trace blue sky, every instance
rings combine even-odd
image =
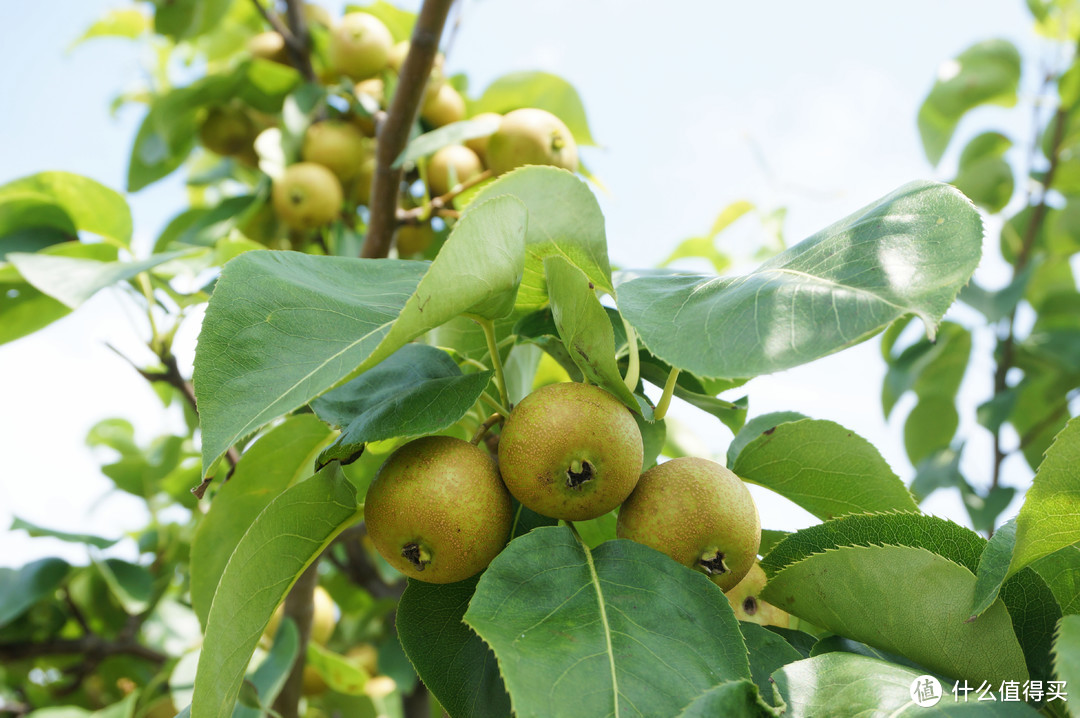
[[[635,0],[466,1],[447,67],[468,74],[474,94],[506,71],[539,69],[563,75],[580,90],[599,149],[585,148],[583,158],[610,190],[601,196],[613,262],[626,267],[654,265],[685,237],[706,231],[722,207],[746,198],[764,209],[787,206],[786,238],[793,243],[914,178],[948,179],[955,146],[937,171],[924,160],[914,116],[940,64],[977,40],[1003,36],[1030,50],[1035,44],[1023,0],[912,0],[903,4],[848,1],[739,3],[691,2],[663,5]],[[114,536],[143,522],[137,501],[113,494],[83,442],[87,428],[101,418],[119,415],[135,422],[144,441],[176,425],[141,379],[103,346],[107,339],[137,359],[148,359],[137,314],[105,292],[68,318],[31,337],[0,348],[0,372],[8,378],[0,421],[0,526],[13,514],[47,525]],[[117,93],[138,88],[145,75],[137,47],[123,40],[97,40],[68,52],[70,41],[120,0],[44,0],[10,7],[0,33],[0,183],[41,170],[64,168],[122,190],[130,144],[144,110],[130,105],[111,117],[108,104]],[[902,421],[884,424],[879,399],[883,368],[875,340],[812,365],[755,380],[749,386],[751,415],[784,408],[839,422],[873,441],[902,478],[912,475],[900,441]],[[131,197],[138,239],[145,247],[186,200],[180,173]],[[0,564],[19,564],[28,557],[57,552],[78,559],[79,549],[0,534]],[[971,415],[960,428],[971,433],[965,470],[976,484],[989,475],[990,443]],[[707,451],[722,452],[731,435],[711,418],[677,405],[673,416],[695,428]],[[989,126],[1024,132],[1027,116],[991,107],[960,127],[959,136],[970,136]],[[759,494],[764,527],[791,528],[811,521],[784,501]],[[961,394],[972,406],[989,395],[992,366],[986,353],[973,366]],[[759,227],[749,218],[721,238],[722,247],[735,252],[755,241]],[[967,522],[954,493],[932,497],[925,509]],[[1005,267],[986,261],[977,275],[992,287],[1005,281]],[[198,326],[192,323],[178,341],[181,359],[188,366]],[[1026,470],[1007,472],[1019,487]],[[1033,68],[1025,68],[1025,86],[1032,87]],[[895,415],[901,420],[910,404],[901,404]]]

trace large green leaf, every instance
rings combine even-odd
[[[272,501],[249,528],[234,551],[222,576],[208,616],[204,644],[199,659],[191,710],[191,718],[224,718],[231,715],[249,662],[260,637],[272,614],[299,576],[340,532],[359,518],[354,487],[333,471],[326,471],[289,489]]]
[[[273,419],[304,404],[320,394],[374,366],[412,339],[464,313],[491,319],[510,313],[522,271],[526,217],[524,205],[512,197],[497,197],[471,209],[460,220],[431,266],[421,262],[318,257],[289,252],[247,252],[226,264],[209,303],[197,349],[193,379],[202,421],[204,470],[208,470],[230,445]]]
[[[918,508],[904,484],[892,471],[875,447],[858,435],[834,422],[808,419],[778,423],[741,449],[731,470],[743,479],[766,487],[789,499],[816,516],[827,520],[844,514],[898,510],[916,512]]]
[[[988,680],[996,685],[1003,680],[1028,680],[1025,655],[1014,633],[1009,611],[999,600],[976,621],[968,623],[976,578],[968,569],[921,547],[889,546],[848,546],[808,557],[774,574],[761,594],[762,599],[822,628],[910,659],[934,671],[957,679]]]
[[[17,618],[39,599],[52,593],[61,584],[68,573],[70,566],[66,561],[58,558],[45,558],[27,564],[18,569],[0,567],[0,626],[4,626]]]
[[[939,69],[936,81],[918,113],[918,125],[927,157],[935,165],[940,161],[962,116],[970,110],[980,105],[990,103],[1008,106],[1015,105],[1021,72],[1020,54],[1009,40],[994,39],[980,42],[970,47],[954,59],[945,62]]]
[[[489,718],[505,718],[511,715],[510,702],[493,651],[462,620],[473,595],[479,576],[461,582],[441,585],[411,580],[398,604],[396,619],[398,635],[402,646],[426,686],[452,718],[468,718],[474,716]]]
[[[932,338],[940,319],[974,271],[981,253],[982,222],[972,204],[951,186],[918,181],[905,186],[778,255],[748,275],[732,278],[696,275],[648,275],[629,280],[619,286],[619,308],[649,350],[660,359],[703,378],[747,378],[800,365],[861,342],[907,313],[921,316]]]
[[[582,270],[597,289],[613,293],[603,215],[594,195],[585,183],[567,171],[551,167],[529,166],[510,172],[484,188],[473,204],[504,194],[514,195],[527,205],[529,216],[526,244],[527,255],[517,305],[522,310],[540,309],[548,300],[543,261],[548,256],[561,256]]]
[[[888,513],[884,514],[853,514],[829,521],[791,534],[774,547],[760,563],[766,574],[771,577],[784,568],[814,555],[847,546],[870,546],[891,545],[925,549],[965,568],[972,574],[976,573],[987,542],[975,532],[941,518],[911,513]],[[1048,668],[1052,634],[1061,612],[1051,591],[1033,570],[1024,569],[1006,581],[999,595],[1011,617],[1013,630],[1023,649],[1031,679],[1043,679]],[[968,598],[974,603],[974,587]]]
[[[315,456],[331,437],[331,430],[311,414],[290,417],[258,439],[242,456],[228,482],[224,483],[213,497],[209,510],[199,523],[192,540],[190,577],[192,607],[205,628],[213,598],[230,556],[250,526],[271,501],[296,482],[313,475]]]
[[[549,73],[532,71],[511,73],[496,79],[488,86],[472,108],[473,114],[488,112],[503,114],[513,110],[526,107],[543,109],[557,116],[564,122],[579,145],[595,145],[590,132],[583,104],[576,90],[565,79]]]
[[[609,541],[593,551],[582,546],[568,528],[539,528],[511,542],[482,576],[464,619],[495,652],[517,716],[593,715],[675,715],[705,690],[725,681],[751,677],[746,652],[739,629],[725,597],[704,575],[685,568],[648,547],[626,540]]]
[[[746,446],[767,432],[771,434],[779,424],[810,418],[801,413],[790,411],[780,411],[757,416],[747,422],[736,434],[729,446],[726,454],[727,466],[730,467],[734,465],[738,456]]]
[[[127,247],[132,235],[133,227],[130,209],[126,201],[120,194],[89,178],[61,171],[50,171],[28,176],[0,186],[0,203],[13,197],[32,198],[58,209],[68,216],[75,229],[96,234],[121,246]],[[14,229],[5,223],[6,234]]]
[[[108,539],[94,535],[86,534],[77,534],[46,528],[24,520],[16,516],[13,520],[9,530],[25,530],[30,537],[49,537],[63,541],[88,545],[100,549],[108,548],[116,544],[120,539]]]
[[[131,279],[139,274],[172,260],[187,256],[189,251],[155,255],[143,260],[128,262],[104,262],[88,259],[42,254],[11,253],[6,257],[29,283],[42,292],[58,300],[71,309],[75,309],[98,291],[114,284]]]
[[[970,702],[956,702],[949,685],[940,685],[940,701],[932,707],[921,708],[912,701],[912,686],[924,673],[874,658],[849,653],[833,652],[794,662],[777,671],[773,677],[779,692],[787,707],[786,718],[815,718],[819,716],[948,716],[980,718],[1036,718],[1039,714],[1024,702],[977,702],[973,694]]]
[[[575,363],[589,382],[596,384],[618,398],[629,408],[637,413],[641,411],[635,398],[624,382],[615,358],[615,338],[611,323],[597,296],[593,286],[582,271],[562,257],[552,256],[544,260],[544,264],[551,304],[552,316],[564,345]]]
[[[1036,560],[1067,546],[1080,542],[1080,472],[1076,471],[1080,463],[1080,419],[1073,418],[1054,440],[1037,472],[1016,520],[1016,544],[1009,570],[1012,574]]]
[[[334,459],[348,464],[359,456],[367,442],[400,437],[413,437],[438,432],[454,424],[474,405],[489,383],[492,373],[488,371],[464,375],[446,352],[427,345],[406,344],[378,366],[313,401],[312,408],[324,420],[344,429],[340,436],[318,457],[320,466]]]
[[[775,671],[787,664],[800,659],[804,656],[780,635],[757,624],[740,621],[740,629],[747,647],[752,676],[764,700],[772,704],[773,692],[770,678]]]

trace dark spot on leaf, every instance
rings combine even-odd
[[[590,290],[595,289],[594,283],[590,281],[588,284]]]
[[[765,435],[771,435],[775,431],[777,427],[773,426],[762,433]]]

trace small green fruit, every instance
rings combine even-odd
[[[635,487],[643,462],[643,446],[641,434],[631,413],[617,398],[599,387],[578,383],[560,383],[542,387],[524,398],[512,412],[503,429],[498,450],[500,470],[507,488],[523,505],[545,516],[572,521],[592,519],[607,513],[623,502]]]
[[[790,627],[791,617],[788,613],[758,598],[767,581],[766,575],[756,561],[742,580],[725,594],[738,620],[756,623],[760,625],[772,625],[786,628]]]
[[[369,13],[359,12],[345,14],[331,32],[329,51],[331,67],[357,81],[371,77],[388,65],[389,53],[394,44],[391,33],[379,19]]]
[[[310,640],[321,646],[325,646],[329,641],[335,629],[338,618],[338,609],[326,588],[316,585],[313,594],[313,612],[310,636]],[[284,617],[284,604],[280,604],[264,630],[264,635],[269,639],[273,639]]]
[[[421,108],[421,116],[424,121],[435,128],[465,119],[466,109],[464,98],[448,83],[442,82],[434,92],[426,96]]]
[[[434,239],[434,230],[429,223],[415,225],[410,223],[399,226],[394,235],[394,241],[400,257],[407,257],[422,253],[430,247]]]
[[[282,222],[294,229],[309,230],[328,224],[338,216],[343,200],[343,190],[336,176],[323,165],[309,162],[300,162],[287,167],[282,177],[273,185],[271,198],[274,208]]]
[[[430,436],[414,440],[397,449],[380,468],[367,493],[364,511],[368,534],[379,553],[393,566],[411,578],[433,583],[449,583],[464,580],[483,570],[502,549],[510,533],[512,518],[510,497],[490,456],[483,450],[466,441],[446,436]]]
[[[230,105],[211,108],[199,129],[200,142],[209,150],[223,156],[237,155],[252,147],[257,132],[254,122],[242,108]]]
[[[489,138],[486,153],[489,168],[497,175],[525,165],[550,165],[576,172],[578,161],[577,148],[573,136],[565,124],[553,114],[536,108],[523,108],[507,113],[503,118],[499,129]]]
[[[756,506],[745,484],[730,470],[710,460],[694,457],[682,457],[654,466],[641,476],[636,488],[620,509],[617,524],[617,536],[639,542],[662,552],[684,565],[704,572],[724,591],[730,590],[747,574],[755,562],[760,543],[760,521]]]
[[[284,39],[278,32],[270,31],[257,34],[250,38],[247,45],[249,53],[254,57],[263,59],[285,65],[289,65],[289,57]]]
[[[463,145],[452,145],[439,149],[432,157],[427,168],[427,177],[430,191],[433,196],[440,196],[445,194],[457,185],[468,181],[483,172],[483,166],[477,154]]]
[[[392,68],[395,72],[400,73],[402,67],[410,49],[410,41],[404,40],[393,45],[388,55],[388,66]]]
[[[301,152],[304,161],[317,163],[329,168],[343,183],[357,175],[368,152],[368,140],[356,126],[341,120],[326,120],[312,125],[305,134]]]

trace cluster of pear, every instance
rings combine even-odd
[[[513,520],[511,497],[538,514],[570,522],[594,519],[619,507],[616,535],[650,546],[686,566],[703,572],[723,591],[732,589],[754,568],[761,537],[760,520],[755,503],[743,482],[727,468],[709,460],[691,457],[675,458],[642,472],[644,442],[632,413],[615,397],[596,385],[568,382],[541,387],[523,399],[506,420],[499,439],[497,464],[483,448],[456,438],[435,435],[411,441],[394,452],[381,467],[366,494],[365,519],[371,541],[389,563],[411,578],[440,584],[464,580],[484,569],[501,551],[510,537]]]
[[[275,216],[287,227],[303,233],[325,226],[360,205],[369,205],[375,166],[376,127],[372,115],[389,107],[390,92],[409,52],[409,41],[396,42],[386,24],[370,13],[353,11],[334,21],[323,8],[307,5],[308,22],[323,26],[328,33],[327,66],[319,69],[320,80],[337,91],[348,84],[353,92],[344,92],[347,108],[332,103],[326,110],[329,116],[310,125],[303,138],[299,161],[289,165],[274,181],[271,198]],[[571,132],[559,118],[543,109],[521,108],[502,115],[481,112],[470,119],[485,119],[492,133],[439,149],[428,159],[426,177],[429,197],[442,196],[489,170],[495,176],[528,164],[551,165],[577,171],[577,147]],[[253,144],[259,132],[275,124],[275,118],[262,115],[237,102],[208,109],[199,132],[203,146],[219,155],[232,157],[254,168],[259,163]],[[424,129],[431,130],[468,118],[468,101],[444,76],[440,55],[427,82],[418,115]],[[255,35],[247,45],[251,56],[283,64],[292,63],[283,37],[274,31]],[[405,224],[397,231],[396,242],[402,256],[425,251],[434,235],[430,225]]]

